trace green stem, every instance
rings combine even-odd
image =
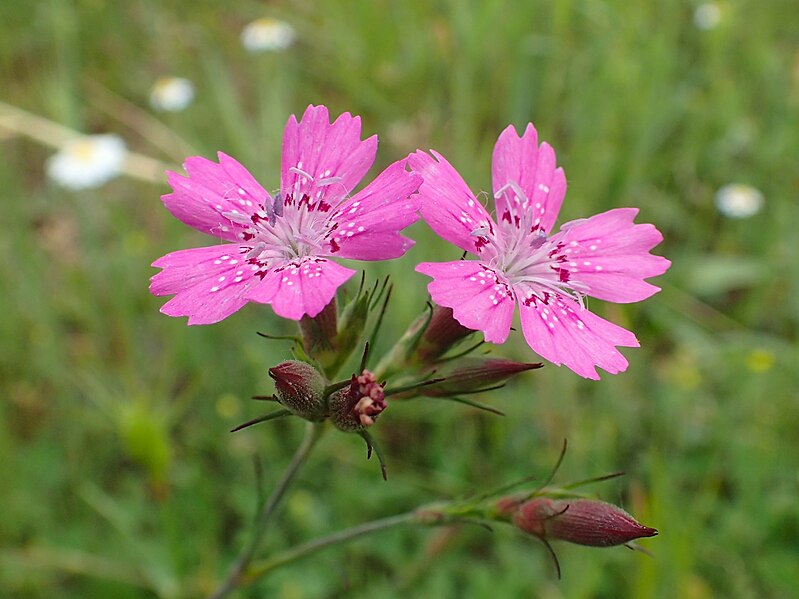
[[[50,120],[33,114],[6,103],[0,101],[0,132],[8,131],[13,134],[23,135],[35,141],[47,146],[59,149],[72,140],[82,137],[81,133]],[[164,179],[164,172],[170,165],[145,155],[133,152],[128,152],[121,172],[131,177],[150,182],[161,183]]]
[[[296,546],[275,556],[256,563],[246,572],[242,580],[242,586],[252,583],[275,569],[313,554],[328,547],[347,542],[362,536],[404,525],[423,524],[429,524],[418,510],[409,512],[369,522],[322,537]]]
[[[285,473],[268,499],[264,502],[255,525],[255,529],[248,544],[242,551],[231,568],[225,580],[208,599],[222,599],[231,591],[241,586],[244,573],[247,569],[261,544],[267,531],[270,519],[284,495],[294,480],[300,468],[306,460],[312,449],[326,428],[307,421],[304,437]]]

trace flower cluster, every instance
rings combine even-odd
[[[549,144],[539,142],[531,123],[521,137],[512,126],[503,131],[494,148],[492,168],[495,217],[491,216],[452,165],[440,153],[417,151],[389,166],[362,188],[356,189],[376,159],[377,136],[362,139],[360,118],[345,113],[332,122],[325,106],[309,106],[299,120],[291,115],[285,128],[279,177],[268,191],[236,159],[219,152],[218,163],[198,156],[185,160],[185,174],[167,173],[172,192],[161,197],[169,212],[188,225],[217,239],[213,245],[171,252],[152,263],[162,270],[151,278],[152,294],[173,296],[160,310],[169,316],[187,316],[189,325],[217,323],[251,303],[269,304],[277,315],[298,322],[300,334],[294,340],[294,357],[269,369],[276,393],[254,398],[275,401],[280,407],[232,430],[292,415],[308,421],[311,432],[333,428],[363,437],[370,458],[374,450],[386,479],[386,462],[370,431],[391,403],[425,396],[429,401],[448,400],[501,415],[497,409],[468,397],[502,387],[510,378],[544,366],[474,353],[482,343],[467,341],[478,330],[489,343],[505,343],[518,305],[522,332],[530,348],[551,363],[566,366],[585,378],[598,379],[597,367],[615,375],[629,365],[617,348],[638,346],[635,335],[587,310],[588,297],[621,303],[641,301],[660,290],[644,280],[665,273],[670,261],[649,252],[663,238],[653,225],[633,223],[637,209],[619,208],[553,228],[566,192],[566,179]],[[509,523],[545,542],[556,539],[592,546],[610,546],[657,534],[618,508],[603,502],[536,493],[497,500],[489,493],[465,504],[422,511],[436,523],[468,518]],[[394,287],[387,280],[368,287],[363,276],[357,293],[339,307],[337,290],[356,273],[338,259],[372,261],[399,258],[414,244],[401,232],[420,218],[465,256],[452,261],[419,263],[415,270],[432,278],[427,288],[433,301],[375,364],[368,363]],[[360,348],[360,364],[340,374]],[[253,29],[243,39],[264,37],[264,31]],[[274,29],[274,22],[255,24]]]
[[[277,394],[276,400],[293,414],[310,421],[320,421],[330,418],[336,427],[344,431],[361,431],[374,424],[379,414],[387,408],[384,389],[385,383],[380,383],[371,371],[363,369],[360,374],[353,374],[350,380],[339,384],[329,385],[322,374],[316,368],[305,362],[297,360],[289,360],[269,369],[269,374],[274,380]]]
[[[663,239],[653,225],[633,223],[637,209],[620,208],[564,224],[555,234],[553,228],[566,191],[566,178],[547,142],[539,145],[536,131],[530,123],[521,137],[511,125],[500,136],[494,149],[492,171],[496,219],[492,218],[450,163],[437,152],[416,152],[388,167],[361,191],[353,191],[375,161],[377,136],[361,139],[360,119],[345,113],[331,123],[325,106],[309,106],[299,121],[292,115],[285,128],[279,189],[270,193],[235,159],[219,152],[218,163],[199,157],[189,158],[184,165],[188,176],[168,173],[173,192],[162,197],[167,208],[183,222],[226,243],[170,253],[153,263],[163,270],[152,278],[151,291],[156,295],[175,295],[161,309],[168,316],[189,316],[189,324],[210,324],[222,320],[250,302],[271,304],[277,315],[294,320],[316,316],[333,301],[337,289],[355,273],[332,259],[385,260],[402,256],[414,243],[399,233],[421,216],[437,234],[476,259],[420,263],[417,270],[433,278],[428,288],[435,304],[451,309],[450,316],[463,329],[481,331],[488,342],[503,343],[509,335],[514,312],[518,305],[524,338],[534,351],[556,365],[565,365],[583,377],[598,379],[597,366],[612,374],[626,370],[628,363],[616,346],[636,347],[636,335],[588,311],[587,297],[622,303],[644,300],[660,289],[644,280],[664,273],[670,261],[648,252]]]

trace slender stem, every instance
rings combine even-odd
[[[229,571],[225,580],[208,599],[220,599],[224,597],[230,592],[241,585],[243,576],[264,538],[267,531],[270,518],[274,512],[316,443],[325,429],[324,427],[307,421],[304,437],[291,462],[272,493],[263,504],[257,520],[250,541],[242,551]]]
[[[369,522],[300,544],[273,557],[257,562],[243,575],[241,587],[250,584],[275,569],[313,554],[325,548],[350,541],[356,538],[403,525],[430,524],[415,510],[409,512]]]
[[[0,133],[6,131],[24,136],[50,147],[60,148],[70,140],[82,137],[81,133],[50,120],[28,112],[0,101]],[[160,183],[164,178],[164,172],[170,165],[145,155],[134,152],[128,152],[121,172],[131,177],[150,182]]]

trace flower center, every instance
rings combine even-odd
[[[85,165],[91,164],[93,161],[95,153],[95,144],[90,140],[81,140],[73,145],[70,149],[70,154],[78,161]]]
[[[288,191],[282,190],[276,194],[273,200],[259,206],[257,212],[246,214],[236,210],[223,213],[225,217],[243,227],[238,236],[242,242],[247,261],[262,268],[279,266],[288,262],[294,262],[310,256],[327,255],[329,219],[332,206],[324,200],[325,187],[341,181],[340,177],[330,177],[323,179],[315,179],[297,166],[289,170],[298,176],[298,182]]]
[[[589,287],[571,278],[568,254],[564,250],[566,245],[561,234],[549,238],[540,227],[541,214],[530,208],[530,203],[518,184],[512,181],[496,192],[495,197],[506,195],[505,209],[497,231],[490,223],[471,232],[478,239],[475,244],[477,253],[491,268],[504,274],[513,288],[523,287],[546,303],[550,294],[565,295],[575,300],[582,306]],[[517,198],[510,198],[511,191]]]
[[[513,257],[505,271],[511,282],[511,286],[520,286],[525,287],[544,302],[548,303],[548,294],[565,295],[578,302],[580,306],[584,306],[584,298],[589,288],[582,283],[572,278],[572,273],[569,267],[569,259],[565,251],[566,243],[554,238],[548,238],[541,231],[531,239],[526,253],[518,252]]]

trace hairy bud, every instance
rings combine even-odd
[[[437,359],[456,343],[474,331],[463,326],[455,319],[451,308],[434,305],[432,317],[419,345],[419,355],[424,362]]]
[[[369,370],[364,370],[360,376],[353,375],[349,386],[337,391],[330,396],[329,403],[330,416],[335,426],[341,430],[349,432],[361,431],[372,425],[379,414],[387,407],[383,387]]]
[[[601,501],[584,499],[555,500],[538,497],[525,502],[518,506],[513,514],[513,522],[519,529],[545,540],[556,539],[587,546],[602,547],[621,545],[638,538],[655,536],[659,532],[655,529],[641,525],[630,514],[618,507]]]
[[[420,388],[418,392],[421,395],[436,397],[475,392],[501,383],[514,376],[525,371],[542,367],[542,363],[521,363],[510,360],[499,358],[471,357],[454,360],[445,364],[434,372],[433,377],[445,379],[435,384]]]
[[[326,416],[326,407],[324,393],[326,382],[321,373],[308,363],[296,360],[289,360],[269,369],[269,374],[274,380],[279,402],[294,414],[308,420],[315,421],[323,420]]]
[[[327,369],[329,363],[336,360],[335,341],[337,330],[337,308],[336,299],[335,298],[315,317],[303,316],[299,323],[302,336],[302,346],[305,353],[317,361],[323,368]]]

